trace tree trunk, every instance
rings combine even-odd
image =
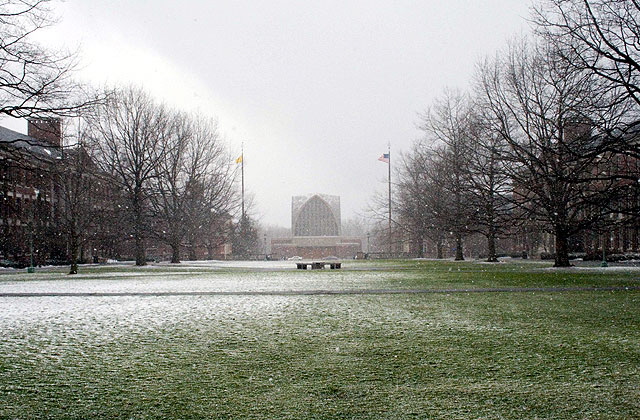
[[[460,261],[464,260],[463,252],[463,248],[462,235],[458,233],[456,235],[456,244],[455,261]]]
[[[175,264],[180,263],[180,243],[173,243],[170,245],[172,250],[172,255],[170,263]]]
[[[135,253],[136,265],[138,266],[142,266],[146,265],[146,252],[144,244],[144,239],[137,234],[136,233],[135,244]]]
[[[192,243],[190,243],[188,249],[188,259],[192,261],[197,260],[196,245]]]
[[[561,226],[556,226],[555,231],[555,262],[554,267],[570,267],[571,265],[569,261],[569,252],[568,235],[566,230]]]
[[[442,239],[438,239],[436,242],[436,247],[437,259],[442,259],[444,258],[443,247],[443,243]]]
[[[77,234],[73,230],[70,235],[70,245],[69,243],[70,250],[70,254],[71,264],[70,268],[69,275],[73,275],[78,273],[78,263],[79,243],[79,239]]]
[[[495,235],[495,234],[492,228],[490,228],[489,233],[487,236],[487,243],[488,253],[487,262],[498,262],[498,260],[496,256]]]
[[[134,212],[134,225],[135,247],[135,252],[136,266],[142,266],[146,265],[146,249],[144,241],[143,228],[144,230],[143,223],[144,223],[142,211],[142,198],[138,188],[137,187],[134,196],[133,210]]]
[[[424,243],[423,239],[417,234],[414,234],[411,240],[409,252],[413,255],[415,255],[419,258],[424,258],[424,247],[423,243]]]

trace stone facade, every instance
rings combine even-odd
[[[322,259],[327,257],[352,258],[362,252],[362,242],[360,238],[348,238],[341,235],[340,197],[322,194],[311,194],[302,196],[293,196],[292,201],[292,238],[279,238],[271,240],[271,252],[273,257],[279,259],[297,256],[307,259]]]
[[[341,232],[340,201],[341,197],[321,194],[313,194],[302,196],[296,196],[292,198],[292,230],[293,236],[340,236]]]

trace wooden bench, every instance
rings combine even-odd
[[[328,264],[331,269],[341,269],[341,262],[325,262],[319,261],[321,262],[300,262],[296,263],[297,269],[307,270],[309,266],[312,270],[319,269],[324,269]]]

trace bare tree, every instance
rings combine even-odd
[[[91,115],[87,117],[89,132],[95,145],[95,159],[104,171],[117,183],[127,204],[122,215],[130,224],[135,244],[135,255],[136,265],[146,265],[146,252],[145,239],[150,228],[148,219],[149,199],[151,192],[151,182],[157,175],[156,169],[164,161],[174,145],[166,141],[166,127],[171,122],[165,107],[156,104],[147,93],[140,89],[130,87],[118,90]]]
[[[197,232],[200,235],[193,235],[196,240],[201,240],[202,245],[207,249],[207,259],[211,260],[220,254],[226,255],[226,249],[223,249],[220,253],[216,253],[219,249],[227,244],[231,243],[231,239],[234,231],[233,219],[230,213],[222,212],[218,212],[210,210],[208,216],[203,218],[203,222]]]
[[[341,233],[343,236],[354,237],[366,237],[366,234],[369,229],[369,227],[365,218],[358,216],[354,216],[349,218],[342,221],[341,226]]]
[[[396,212],[399,216],[399,226],[410,236],[419,256],[424,256],[423,242],[429,238],[435,245],[437,258],[442,259],[444,255],[443,251],[445,236],[446,225],[449,219],[447,208],[450,204],[445,193],[443,180],[444,176],[443,166],[423,141],[418,141],[413,146],[411,151],[402,157],[402,163],[398,176]]]
[[[605,80],[609,88],[622,88],[634,102],[640,106],[640,45],[637,41],[640,37],[640,2],[633,0],[544,0],[534,8],[534,20],[541,34],[552,43],[567,63],[579,70],[586,70]]]
[[[61,159],[57,162],[54,177],[59,192],[57,197],[60,208],[60,226],[67,237],[69,248],[68,252],[71,264],[69,274],[78,274],[78,263],[83,245],[90,238],[89,234],[95,225],[96,215],[100,210],[100,198],[99,191],[102,187],[101,183],[107,181],[100,179],[94,163],[81,143],[73,147],[62,151]]]
[[[490,111],[486,120],[508,146],[500,156],[506,161],[505,168],[513,183],[513,203],[517,205],[522,218],[535,220],[546,230],[555,236],[556,266],[569,266],[569,240],[572,236],[601,222],[610,212],[605,204],[617,190],[618,180],[616,176],[604,173],[598,168],[606,167],[611,157],[607,137],[594,137],[593,127],[604,127],[617,122],[624,110],[612,105],[605,91],[594,89],[593,75],[568,64],[558,55],[557,50],[548,44],[530,44],[514,43],[503,57],[483,64],[479,73],[479,90],[486,109]]]
[[[441,181],[445,191],[443,198],[449,202],[445,227],[454,234],[456,243],[456,260],[463,260],[463,239],[472,229],[472,210],[470,206],[468,191],[469,187],[468,181],[471,113],[470,101],[467,95],[454,91],[446,90],[442,96],[434,103],[433,107],[422,116],[421,128],[432,145],[429,152],[438,158],[440,164],[447,168],[440,173],[442,177]]]
[[[490,125],[485,123],[485,119],[477,110],[472,116],[470,127],[468,172],[467,171],[471,208],[474,209],[473,222],[474,230],[487,238],[487,262],[497,262],[496,247],[496,241],[498,237],[508,232],[510,227],[509,223],[512,219],[513,207],[510,203],[509,196],[512,185],[505,166],[506,162],[502,157],[507,144],[498,134],[492,131]]]
[[[153,234],[172,248],[172,263],[180,263],[180,253],[183,242],[186,238],[190,259],[196,259],[196,248],[202,244],[210,248],[213,244],[209,237],[213,235],[224,237],[225,223],[219,223],[221,216],[230,212],[235,204],[235,192],[233,188],[234,173],[230,165],[231,160],[225,149],[215,121],[200,116],[192,117],[178,113],[173,115],[171,124],[166,126],[165,141],[169,145],[165,158],[159,162],[155,170],[156,174],[152,183],[153,187],[150,201],[153,212],[154,227]]]
[[[232,229],[230,217],[239,207],[239,197],[236,187],[236,171],[230,155],[218,130],[217,121],[203,116],[194,116],[193,121],[194,135],[190,153],[191,159],[190,169],[193,182],[190,183],[188,191],[187,219],[188,223],[187,240],[191,254],[190,259],[194,257],[193,252],[197,246],[206,246],[209,258],[213,257],[213,250],[229,240]]]
[[[389,197],[388,192],[377,191],[372,197],[366,211],[369,220],[368,233],[371,253],[375,252],[377,253],[386,250],[386,253],[390,259],[394,253],[400,253],[401,249],[402,236],[406,233],[406,229],[403,225],[400,212],[393,213],[391,231],[389,231]],[[398,188],[394,187],[391,199],[391,206],[397,210],[400,208],[397,200]],[[399,185],[395,181],[394,186]]]
[[[186,115],[179,113],[173,113],[168,116],[170,120],[158,135],[162,137],[164,145],[168,145],[166,154],[163,158],[158,160],[153,170],[154,175],[150,180],[149,204],[150,218],[153,227],[148,232],[170,246],[172,250],[171,263],[180,263],[180,252],[183,240],[187,230],[185,212],[187,187],[191,181],[189,172],[187,151],[193,135],[192,129]]]
[[[32,40],[34,34],[43,28],[54,23],[49,6],[51,0],[0,0],[0,114],[15,117],[27,117],[39,115],[55,115],[62,116],[75,115],[87,106],[97,103],[96,99],[87,99],[80,85],[73,81],[71,77],[76,63],[75,54],[63,52],[53,52],[42,47]]]
[[[534,19],[539,33],[553,44],[568,64],[582,70],[590,72],[597,76],[601,89],[608,91],[612,106],[619,106],[620,102],[631,101],[633,105],[625,114],[625,118],[619,120],[617,125],[599,127],[609,136],[607,143],[611,154],[616,155],[617,176],[625,179],[626,196],[621,197],[621,202],[612,203],[621,213],[626,215],[625,220],[636,226],[640,223],[636,217],[640,210],[640,205],[637,199],[639,193],[637,164],[640,157],[640,45],[637,41],[640,37],[640,2],[633,0],[543,0],[533,9]]]

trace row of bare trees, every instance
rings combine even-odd
[[[85,108],[81,116],[75,119],[75,133],[66,130],[64,147],[48,146],[43,156],[25,154],[20,148],[2,147],[2,162],[26,172],[39,173],[42,195],[54,208],[44,208],[33,218],[47,220],[47,225],[57,227],[62,240],[66,240],[72,273],[77,272],[77,263],[84,248],[98,246],[108,255],[123,251],[129,256],[132,243],[136,264],[144,265],[147,259],[146,250],[149,241],[171,249],[171,262],[180,262],[182,250],[187,249],[189,259],[196,259],[196,249],[206,250],[207,256],[212,259],[220,245],[232,241],[236,228],[234,221],[239,205],[236,178],[236,167],[218,130],[217,121],[202,116],[183,113],[156,102],[143,90],[133,87],[109,91],[102,102]]]
[[[456,258],[461,260],[463,238],[473,232],[486,236],[489,261],[496,261],[495,238],[515,232],[518,226],[532,225],[555,236],[555,266],[569,266],[569,240],[584,231],[602,231],[613,224],[630,223],[638,226],[640,166],[638,162],[638,87],[640,68],[635,66],[640,55],[636,43],[640,10],[636,1],[588,0],[547,0],[534,10],[539,36],[534,40],[520,40],[511,43],[506,50],[478,64],[471,92],[446,91],[422,116],[420,127],[425,135],[404,158],[400,176],[397,201],[399,225],[415,237],[427,237],[441,245],[446,231],[454,235],[456,243]]]
[[[6,170],[38,173],[54,186],[47,189],[46,200],[57,208],[42,210],[48,226],[56,226],[60,236],[65,236],[72,263],[71,273],[76,272],[80,252],[88,242],[100,237],[102,242],[120,243],[134,241],[136,265],[145,265],[147,243],[152,240],[166,245],[172,249],[172,262],[180,262],[182,248],[187,248],[190,258],[195,258],[197,248],[206,249],[209,256],[237,230],[233,222],[239,199],[235,186],[236,171],[219,131],[215,120],[198,115],[190,115],[158,103],[141,89],[130,87],[91,94],[72,77],[77,62],[75,53],[45,49],[32,39],[36,32],[55,22],[50,9],[51,0],[0,0],[0,115],[23,118],[76,120],[77,131],[61,145],[52,144],[43,156],[25,155],[19,139],[3,144],[0,157]],[[71,141],[77,144],[68,148]]]
[[[210,257],[218,246],[228,240],[232,226],[232,219],[238,203],[235,180],[236,174],[235,167],[218,130],[216,121],[202,116],[185,114],[157,103],[143,90],[130,87],[116,90],[108,94],[108,99],[83,117],[84,123],[80,138],[83,149],[89,152],[98,172],[93,176],[94,182],[109,182],[118,192],[109,194],[109,201],[96,202],[110,209],[117,222],[127,227],[125,235],[134,240],[136,265],[144,265],[146,260],[146,243],[151,239],[172,248],[171,262],[180,262],[182,249],[186,246],[190,258],[195,258],[197,247],[206,248]]]

